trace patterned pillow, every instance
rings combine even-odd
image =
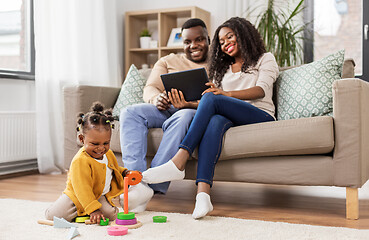
[[[277,119],[280,120],[292,119],[317,116],[332,115],[333,110],[332,89],[332,82],[341,78],[343,62],[344,62],[344,49],[337,52],[317,61],[294,68],[283,71],[280,73],[276,83]]]
[[[136,67],[132,64],[130,67],[123,84],[117,100],[114,106],[113,111],[113,116],[119,118],[120,113],[122,109],[130,105],[136,104],[139,103],[143,103],[143,89],[146,83],[146,79],[139,73]]]

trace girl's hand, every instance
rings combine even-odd
[[[214,83],[209,82],[205,84],[208,86],[209,86],[211,87],[207,89],[201,94],[204,95],[206,93],[211,92],[216,95],[222,95],[231,97],[231,93],[226,91],[224,91],[221,89],[216,87]]]
[[[103,219],[105,222],[106,220],[101,211],[99,209],[97,210],[96,210],[90,214],[90,220],[92,223],[96,223],[99,224],[101,219]]]
[[[180,109],[187,107],[189,104],[185,99],[183,94],[182,92],[177,90],[178,89],[171,89],[171,92],[168,92],[168,96],[171,103],[175,108]]]
[[[127,176],[131,171],[126,169],[126,171],[125,169],[122,173],[123,178]]]

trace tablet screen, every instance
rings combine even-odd
[[[209,82],[207,74],[205,68],[199,68],[195,69],[177,72],[165,74],[161,74],[161,78],[166,91],[167,92],[171,91],[171,89],[176,89],[181,91],[184,95],[186,101],[195,101],[200,99],[202,95],[203,90],[204,91],[209,87],[204,84]]]

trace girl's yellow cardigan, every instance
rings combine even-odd
[[[64,192],[74,203],[77,209],[78,216],[82,216],[88,214],[90,214],[102,206],[98,200],[101,196],[105,185],[106,165],[97,161],[88,154],[83,146],[74,157],[71,164],[68,174],[67,185]],[[119,166],[118,165],[116,158],[110,149],[106,154],[108,161],[108,167],[113,170],[110,191],[105,196],[109,203],[113,206],[112,199],[123,193],[124,189],[124,182],[122,172],[127,169]]]

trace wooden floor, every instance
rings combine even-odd
[[[248,219],[294,223],[327,226],[345,227],[361,229],[369,229],[369,186],[365,185],[359,190],[360,206],[360,220],[345,220],[345,188],[286,186],[257,184],[237,183],[215,182],[211,194],[214,211],[209,215],[218,216],[223,216]],[[0,198],[13,198],[30,200],[51,202],[56,200],[65,187],[66,175],[46,175],[34,174],[18,177],[8,178],[0,180]],[[148,206],[147,210],[169,212],[192,213],[194,202],[196,192],[194,182],[190,180],[176,181],[172,183],[166,195],[155,195]]]

